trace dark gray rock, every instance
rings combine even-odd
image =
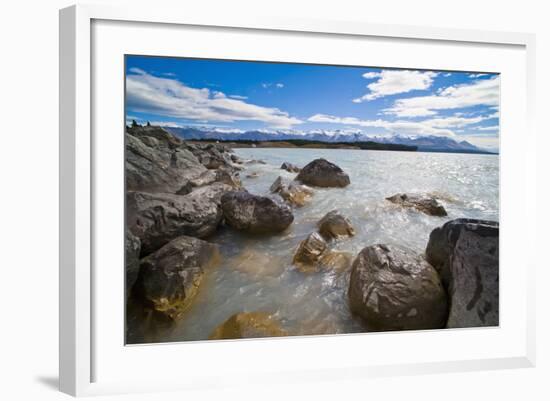
[[[203,167],[194,155],[186,149],[174,148],[172,142],[164,142],[164,146],[159,145],[152,147],[143,142],[140,137],[126,134],[125,170],[127,190],[137,191],[175,193],[184,185],[186,181],[198,178],[207,168]],[[143,137],[149,145],[153,141],[163,143],[153,137]]]
[[[143,256],[155,251],[176,237],[183,235],[205,238],[215,232],[222,219],[222,213],[220,207],[220,201],[223,194],[233,188],[224,184],[216,183],[209,186],[198,188],[188,194],[183,196],[172,194],[159,193],[155,194],[131,191],[127,193],[127,226],[141,241],[141,252]]]
[[[217,247],[214,245],[196,238],[179,236],[142,260],[140,266],[140,272],[135,292],[143,304],[173,320],[177,320],[187,308],[197,292],[203,276],[205,269],[216,264],[219,258]]]
[[[294,219],[291,209],[288,206],[276,201],[272,198],[254,195],[244,191],[231,191],[223,195],[221,199],[221,207],[226,223],[236,229],[258,234],[263,233],[276,233],[282,231],[288,227]]]
[[[125,242],[125,271],[126,285],[125,283],[126,296],[128,296],[137,279],[139,271],[139,259],[141,247],[141,243],[138,237],[132,234],[130,230],[126,229]]]
[[[308,185],[323,187],[344,187],[350,184],[349,176],[338,166],[322,158],[314,160],[302,168],[302,169],[296,178],[296,180]]]
[[[446,295],[436,270],[420,256],[408,250],[388,245],[375,245],[364,248],[358,255],[353,263],[348,294],[350,310],[364,319],[370,330],[377,330],[437,329],[445,327],[448,312]]]
[[[337,210],[333,210],[325,215],[318,223],[319,232],[325,240],[336,239],[342,237],[355,236],[355,231],[349,219],[341,214]]]
[[[412,194],[397,194],[385,199],[395,204],[401,205],[402,207],[409,208],[413,208],[428,215],[435,216],[447,216],[447,213],[444,207],[433,197],[424,196]]]
[[[426,250],[426,258],[438,271],[444,285],[447,289],[450,301],[450,309],[447,327],[466,327],[499,326],[499,222],[470,219],[457,219],[448,222],[441,227],[434,229],[431,234]]]
[[[302,170],[299,167],[291,163],[285,162],[283,162],[280,168],[292,173],[298,173]]]

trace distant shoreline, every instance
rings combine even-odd
[[[350,143],[346,142],[336,142],[332,143],[319,141],[307,140],[285,140],[263,141],[244,140],[240,141],[228,140],[198,139],[186,139],[186,141],[193,143],[221,143],[236,149],[243,148],[277,148],[300,149],[337,149],[360,150],[404,151],[408,152],[431,153],[447,153],[474,154],[499,155],[498,153],[481,151],[452,150],[444,149],[420,149],[416,146],[403,145],[397,144],[388,144],[371,141],[357,142]]]

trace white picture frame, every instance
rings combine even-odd
[[[106,359],[105,335],[98,331],[103,319],[100,306],[95,306],[94,295],[103,278],[93,272],[102,257],[95,253],[94,239],[97,232],[96,193],[101,182],[96,180],[97,155],[104,150],[102,143],[95,140],[93,127],[95,115],[93,77],[99,67],[94,57],[103,41],[93,42],[94,23],[105,21],[109,24],[129,23],[136,32],[146,26],[156,26],[168,29],[180,27],[202,27],[206,29],[227,29],[245,36],[257,32],[325,38],[382,38],[389,41],[403,40],[435,43],[439,46],[492,46],[512,49],[522,76],[513,77],[523,96],[516,100],[522,109],[521,116],[508,119],[503,108],[503,124],[524,129],[523,141],[529,146],[515,150],[511,140],[501,153],[503,170],[501,177],[505,189],[521,183],[524,191],[520,194],[503,191],[500,199],[506,197],[511,212],[502,223],[503,232],[510,232],[527,217],[529,228],[523,232],[534,233],[535,209],[527,206],[527,198],[535,195],[536,185],[533,118],[534,106],[534,34],[494,32],[392,25],[379,25],[362,22],[303,20],[243,15],[239,18],[210,15],[188,14],[183,10],[170,10],[151,7],[114,8],[107,6],[79,5],[60,10],[60,391],[77,396],[86,395],[201,388],[278,380],[283,383],[295,380],[323,380],[342,377],[360,378],[374,376],[535,366],[534,282],[535,252],[527,252],[527,261],[521,266],[522,276],[516,283],[521,304],[517,312],[518,321],[506,321],[506,325],[493,329],[455,331],[456,341],[494,341],[498,333],[513,332],[513,336],[499,339],[508,342],[510,350],[496,348],[485,353],[477,352],[462,358],[447,357],[443,353],[440,359],[418,360],[412,353],[407,361],[373,356],[372,361],[348,360],[331,361],[329,356],[325,365],[316,365],[313,357],[318,347],[342,347],[343,341],[358,346],[366,341],[384,341],[402,335],[394,333],[361,335],[237,341],[210,344],[200,343],[185,346],[189,355],[220,353],[228,358],[240,356],[245,360],[251,354],[265,352],[269,355],[289,349],[312,357],[312,363],[286,370],[282,361],[271,370],[258,366],[251,370],[239,381],[233,376],[226,376],[223,369],[207,375],[208,367],[199,366],[186,373],[185,380],[170,376],[134,381],[122,375],[110,374],[103,377],[98,368],[108,362],[119,368],[115,360]],[[182,347],[175,344],[137,347],[125,352],[134,365],[139,358],[147,358],[147,364],[176,352],[169,347]],[[420,341],[424,338],[437,342],[441,332],[417,332],[402,334],[403,341]],[[504,306],[510,294],[505,286],[501,294]],[[122,165],[106,162],[111,167],[123,169]],[[503,175],[516,165],[515,174]],[[116,246],[123,247],[122,234]],[[511,234],[502,241],[510,244]],[[511,251],[507,254],[511,261],[514,257]],[[122,91],[112,95],[123,97]],[[526,238],[526,246],[534,247]],[[116,29],[131,29],[127,25]],[[102,364],[95,363],[98,357]]]

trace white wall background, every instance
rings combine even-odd
[[[0,92],[1,96],[0,167],[2,190],[0,197],[0,298],[0,398],[7,400],[46,400],[67,398],[57,392],[58,195],[58,9],[74,3],[66,0],[13,0],[3,2],[0,27]],[[547,116],[550,64],[550,24],[545,2],[528,0],[509,2],[493,0],[464,0],[445,3],[440,0],[338,1],[290,0],[256,1],[234,0],[170,1],[157,0],[148,2],[152,7],[179,4],[183,13],[204,10],[226,14],[251,12],[255,14],[366,21],[370,22],[528,32],[537,33],[537,124],[539,149],[549,149]],[[359,382],[334,382],[307,384],[286,388],[271,388],[248,394],[233,390],[224,393],[184,394],[172,393],[119,397],[134,400],[207,399],[272,400],[297,399],[336,400],[353,399],[492,400],[549,399],[550,393],[547,383],[550,377],[549,324],[549,259],[541,259],[538,267],[537,282],[538,366],[533,369],[376,379]],[[538,157],[539,179],[538,208],[540,216],[538,238],[540,249],[548,248],[548,213],[546,209],[549,178],[549,158]],[[134,5],[138,1],[122,0],[96,2]]]

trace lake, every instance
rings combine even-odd
[[[356,236],[331,242],[332,249],[348,253],[352,258],[366,246],[378,243],[396,244],[423,253],[431,231],[449,220],[460,217],[499,220],[499,157],[494,155],[375,151],[338,149],[298,149],[244,148],[234,150],[240,158],[262,160],[267,164],[246,164],[241,174],[243,185],[254,194],[268,195],[270,186],[280,174],[287,183],[297,175],[279,169],[285,160],[301,167],[316,158],[322,157],[338,165],[350,176],[351,184],[345,188],[316,188],[312,201],[305,206],[294,210],[295,221],[283,234],[264,237],[255,237],[242,234],[230,229],[221,229],[210,241],[218,244],[221,252],[221,265],[206,272],[199,294],[183,318],[174,329],[161,333],[154,341],[173,341],[206,340],[215,328],[236,312],[260,311],[274,314],[291,335],[334,334],[366,331],[361,322],[350,314],[347,304],[347,291],[349,270],[302,273],[292,265],[292,257],[299,243],[310,233],[316,230],[316,223],[329,211],[337,209],[351,220],[356,231]],[[445,217],[428,216],[413,210],[406,210],[385,200],[389,196],[402,192],[428,194],[438,198],[449,214]],[[258,178],[245,178],[250,173],[258,173]]]

